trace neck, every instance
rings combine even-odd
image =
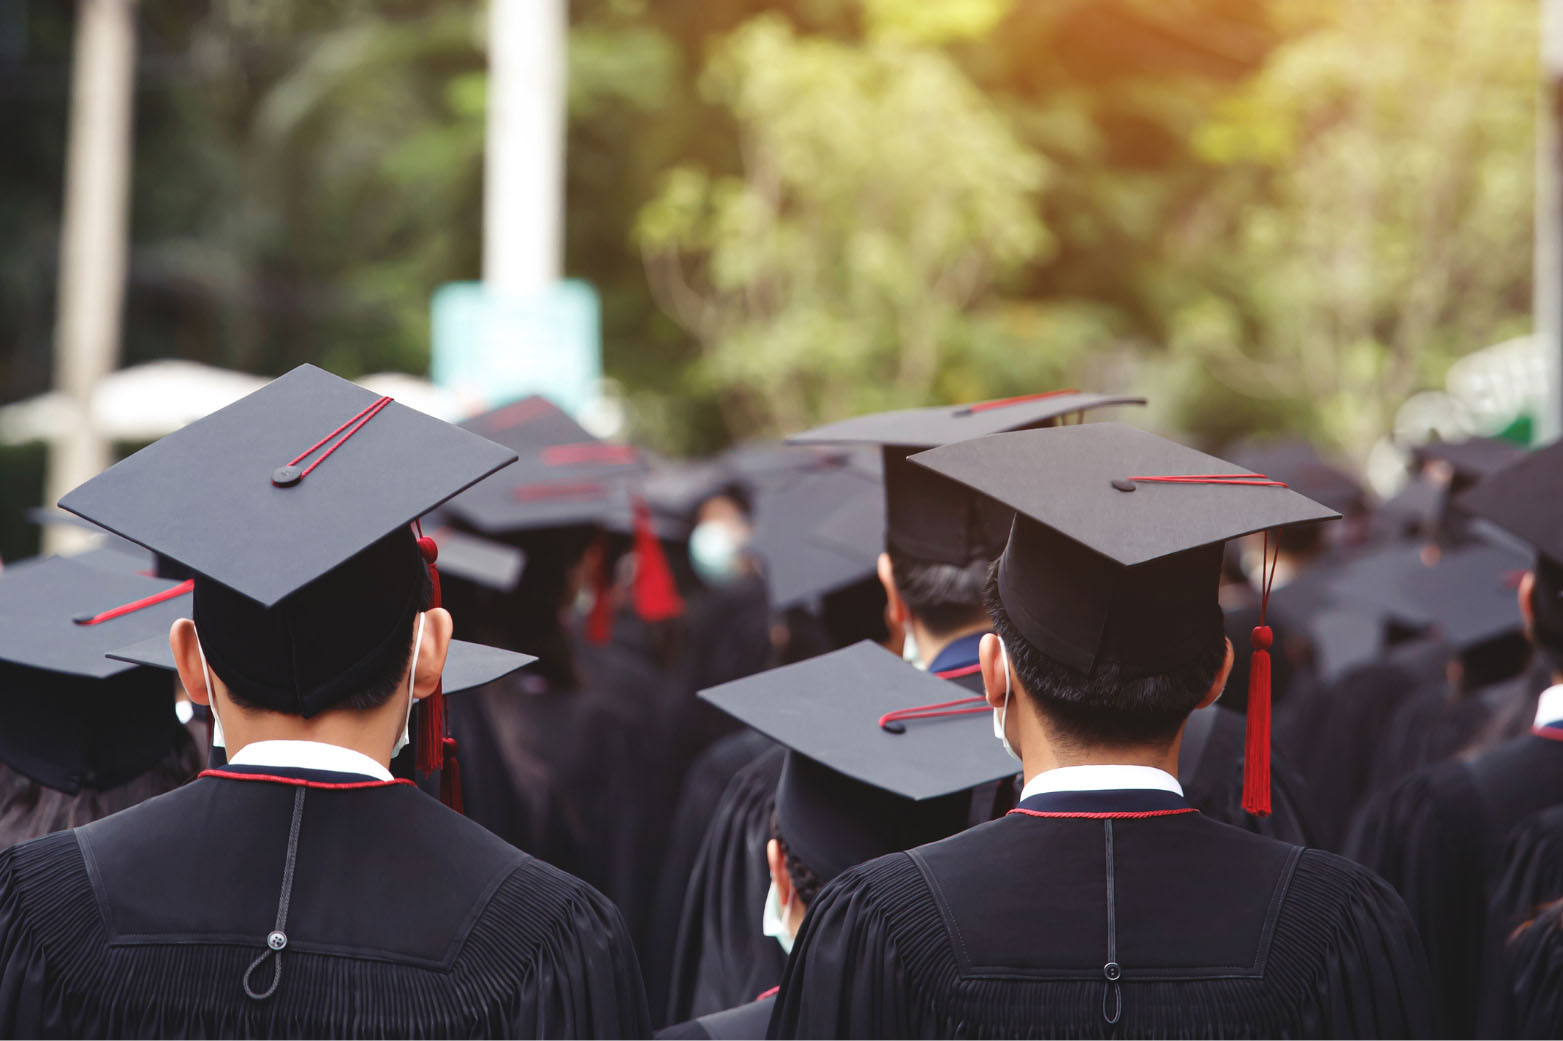
[[[396,706],[405,711],[406,703],[394,698],[386,705],[366,713],[347,709],[332,709],[310,718],[259,709],[241,709],[219,694],[216,708],[223,726],[227,754],[230,759],[247,745],[268,740],[308,741],[334,745],[361,753],[389,770],[393,743],[401,728],[401,716],[396,714],[394,736],[385,737],[390,723],[386,709]]]
[[[1125,745],[1085,745],[1060,738],[1056,733],[1037,725],[1026,727],[1021,748],[1023,777],[1026,783],[1045,771],[1062,767],[1094,765],[1122,765],[1143,766],[1158,769],[1176,778],[1182,731],[1169,743]]]
[[[937,634],[928,629],[914,615],[907,619],[921,659],[925,665],[930,664],[952,643],[966,636],[989,632],[991,627],[986,621],[979,621],[965,627]]]

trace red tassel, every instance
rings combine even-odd
[[[586,637],[592,645],[603,645],[608,643],[611,637],[613,624],[613,590],[607,563],[607,548],[605,538],[599,537],[595,543],[591,577],[593,589],[593,602],[586,621]]]
[[[438,682],[432,693],[421,702],[415,765],[417,770],[426,773],[441,770],[444,762],[446,721],[442,682]],[[432,589],[429,605],[431,609],[442,605],[441,587],[436,563],[438,552],[436,543],[431,537],[420,535],[416,538],[419,551],[428,568]]]
[[[454,738],[446,737],[443,741],[443,746],[445,765],[441,773],[440,798],[442,803],[459,813],[464,813],[460,768],[457,743]]]
[[[652,527],[649,509],[643,500],[637,499],[633,502],[635,529],[635,548],[637,562],[634,593],[635,608],[641,618],[649,622],[663,621],[680,615],[685,607],[677,591],[670,566]]]
[[[1249,814],[1268,816],[1271,811],[1270,772],[1271,742],[1271,665],[1269,649],[1273,641],[1272,630],[1265,624],[1252,629],[1251,642],[1253,649],[1250,661],[1244,768],[1243,808]]]

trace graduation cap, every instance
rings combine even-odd
[[[1217,594],[1224,541],[1253,533],[1340,516],[1272,479],[1118,422],[1093,424],[998,434],[945,446],[910,457],[912,461],[997,500],[1017,513],[996,571],[999,598],[1016,627],[1044,655],[1088,675],[1101,660],[1111,659],[1131,675],[1154,675],[1183,665],[1223,633]],[[1273,572],[1268,546],[1259,625],[1253,632],[1244,805],[1251,812],[1268,813],[1269,647],[1273,637],[1264,619]]]
[[[1492,472],[1458,497],[1457,505],[1471,514],[1489,521],[1533,548],[1539,555],[1563,565],[1563,441],[1556,441],[1527,453],[1517,453],[1507,465]]]
[[[897,732],[881,724],[910,705],[948,702],[953,686],[914,668],[870,641],[865,642],[705,690],[698,696],[790,749],[776,797],[777,827],[789,850],[825,881],[865,860],[932,841],[960,830],[967,824],[970,788],[1014,774],[1016,766],[993,737],[985,704],[978,713],[915,720]]]
[[[775,470],[756,486],[755,525],[750,547],[765,565],[771,605],[779,611],[812,601],[874,576],[881,542],[843,542],[818,536],[820,521],[839,511],[852,511],[870,518],[882,534],[883,505],[884,497],[876,466],[869,465],[860,452],[824,452],[802,448],[791,450],[791,468]]]
[[[74,794],[83,787],[103,790],[121,785],[151,768],[169,752],[177,730],[172,686],[165,676],[105,657],[105,653],[122,643],[158,633],[165,642],[173,620],[188,612],[190,585],[90,565],[72,558],[49,557],[14,563],[0,573],[0,670],[6,690],[0,698],[0,760],[47,787]]]
[[[1412,629],[1432,629],[1456,653],[1464,654],[1497,640],[1521,633],[1523,624],[1514,592],[1529,562],[1524,554],[1511,547],[1476,541],[1427,559],[1417,546],[1394,546],[1363,556],[1331,578],[1331,587],[1342,602],[1372,606],[1397,623]]]
[[[1447,484],[1441,489],[1431,534],[1438,543],[1448,545],[1463,541],[1470,533],[1470,512],[1459,502],[1463,493],[1486,477],[1510,465],[1525,455],[1525,450],[1510,442],[1498,438],[1476,437],[1460,441],[1436,441],[1412,448],[1412,456],[1419,466],[1435,463],[1447,469]]]
[[[453,638],[450,643],[441,681],[442,693],[451,695],[482,687],[536,661],[535,656]],[[108,659],[164,671],[175,671],[176,665],[166,632],[107,652]]]
[[[942,477],[906,462],[910,453],[998,432],[1050,425],[1069,415],[1111,405],[1144,404],[1143,398],[1066,390],[963,405],[908,409],[862,416],[830,424],[788,438],[790,444],[874,444],[882,447],[886,512],[882,544],[924,561],[962,566],[995,556],[1008,532],[1010,513],[987,498],[954,487]]]
[[[140,450],[64,496],[59,505],[194,572],[193,615],[209,665],[245,700],[278,711],[313,717],[356,692],[408,636],[416,612],[439,603],[436,542],[412,533],[414,519],[514,460],[513,451],[305,364],[238,401]],[[438,692],[423,702],[419,766],[430,771],[444,764],[443,698]]]

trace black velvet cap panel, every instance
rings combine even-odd
[[[749,547],[764,561],[771,603],[778,610],[804,603],[874,575],[880,545],[877,539],[870,543],[842,544],[820,538],[816,532],[822,520],[839,510],[882,511],[883,494],[879,477],[845,457],[806,466],[785,479],[775,478],[759,486],[755,509],[755,526]]]
[[[31,559],[8,565],[0,575],[0,661],[59,673],[101,679],[127,670],[127,665],[105,658],[107,651],[153,635],[166,641],[173,621],[192,612],[191,597],[186,594],[94,624],[79,624],[74,619],[95,617],[111,610],[175,588],[179,583],[97,566],[67,556]]]
[[[1437,461],[1447,463],[1452,468],[1454,483],[1462,486],[1469,485],[1514,463],[1525,455],[1525,450],[1512,442],[1493,437],[1475,437],[1457,441],[1435,441],[1412,448],[1412,457],[1419,462]]]
[[[526,555],[519,547],[448,527],[432,528],[425,524],[425,532],[435,540],[438,550],[437,566],[442,578],[452,576],[499,592],[509,592],[515,589],[524,570]]]
[[[905,722],[904,732],[894,734],[879,727],[880,717],[893,711],[955,700],[968,696],[968,692],[913,667],[868,640],[836,651],[702,691],[700,697],[774,740],[851,779],[909,800],[925,800],[960,792],[1014,773],[1015,765],[993,736],[990,712]]]
[[[229,406],[153,443],[67,494],[59,505],[268,607],[332,570],[366,547],[514,460],[515,453],[486,439],[392,401],[300,480],[284,487],[272,482],[282,468],[377,400],[377,395],[314,366],[303,365]],[[322,458],[325,447],[299,465]]]

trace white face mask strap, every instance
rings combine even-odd
[[[1003,641],[1002,637],[997,637],[1001,653],[1001,663],[1003,668],[1005,688],[1003,707],[1001,711],[1001,725],[1007,715],[1007,708],[1011,692],[1011,681],[1010,668],[1007,656],[1007,650]]]
[[[410,666],[408,686],[409,698],[403,734],[393,750],[393,757],[410,742],[410,719],[416,700],[414,696],[418,661],[427,613],[419,612]]]
[[[208,708],[211,714],[213,722],[211,742],[213,746],[226,748],[225,737],[215,704],[215,691],[206,657],[197,633],[197,643],[198,651],[201,661],[208,700]]]

